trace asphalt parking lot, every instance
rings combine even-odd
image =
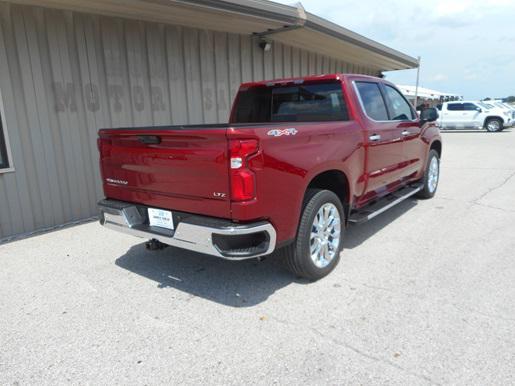
[[[515,130],[499,133],[471,132],[445,132],[441,179],[437,197],[428,201],[408,200],[370,222],[348,229],[341,263],[330,276],[313,284],[295,278],[273,261],[233,263],[171,248],[157,252],[146,251],[141,240],[103,229],[98,223],[89,223],[0,245],[0,384],[159,384],[163,383],[218,384],[459,384],[464,385],[515,384]]]

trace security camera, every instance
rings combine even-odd
[[[270,41],[262,40],[261,40],[259,44],[260,48],[264,50],[265,52],[270,51],[272,47],[272,43]]]

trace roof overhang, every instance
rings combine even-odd
[[[418,67],[416,59],[351,31],[317,16],[303,11],[302,6],[289,6],[264,0],[87,0],[6,0],[13,3],[26,4],[142,20],[235,33],[261,36],[266,35],[268,39],[315,52],[378,71],[386,71]]]

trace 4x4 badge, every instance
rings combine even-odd
[[[278,137],[285,135],[296,135],[298,132],[299,131],[295,128],[288,128],[286,129],[273,129],[267,132],[267,135],[271,136]]]

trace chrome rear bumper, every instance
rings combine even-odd
[[[224,220],[215,219],[208,217],[193,215],[188,215],[175,225],[175,230],[171,230],[149,226],[146,211],[147,207],[120,201],[107,199],[99,202],[100,220],[101,225],[114,230],[145,239],[155,239],[165,244],[230,260],[242,260],[267,255],[274,251],[276,244],[276,231],[270,223],[264,221],[250,224],[239,224]],[[238,248],[223,248],[234,241],[238,244]],[[259,240],[259,245],[252,245],[252,240]],[[250,243],[248,247],[242,246],[246,241]]]

